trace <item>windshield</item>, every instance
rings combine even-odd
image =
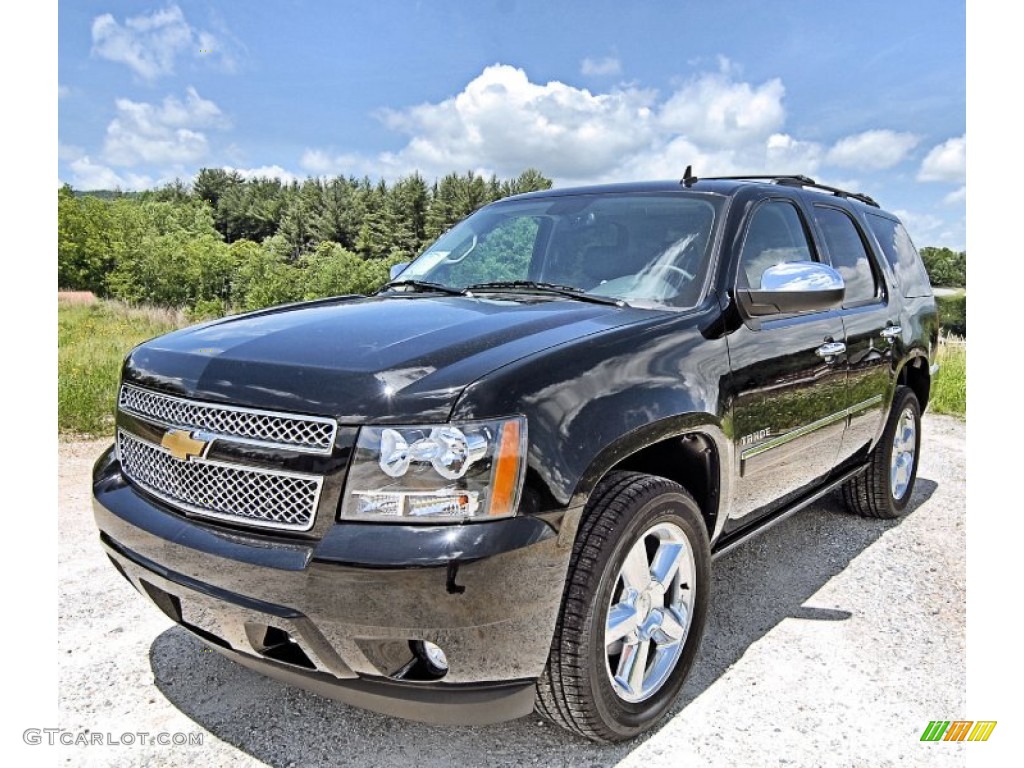
[[[690,307],[699,300],[708,264],[712,230],[722,198],[694,193],[624,193],[557,197],[497,203],[475,213],[448,231],[401,273],[397,281],[416,280],[461,290],[491,282],[525,281],[571,287],[594,296],[608,297],[636,305]]]

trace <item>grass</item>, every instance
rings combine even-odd
[[[966,419],[966,344],[954,337],[949,338],[940,344],[936,360],[940,365],[940,369],[932,385],[930,396],[929,411],[936,413],[955,415]]]
[[[134,308],[115,302],[82,300],[78,297],[58,297],[58,427],[60,435],[66,438],[106,436],[112,433],[116,391],[122,361],[127,352],[140,342],[183,326],[188,322],[182,313],[171,310],[148,308]]]

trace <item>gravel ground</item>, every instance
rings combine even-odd
[[[599,766],[811,766],[964,765],[965,752],[980,745],[919,742],[919,736],[930,719],[957,719],[965,711],[965,425],[957,419],[926,415],[922,463],[910,514],[898,521],[865,520],[836,512],[837,500],[824,499],[715,563],[712,607],[700,655],[673,713],[655,732],[628,743],[609,747],[578,740],[533,716],[497,726],[465,728],[425,726],[354,709],[265,679],[209,651],[132,591],[101,554],[92,520],[87,476],[104,443],[70,443],[60,446],[59,635],[60,727],[75,734],[176,733],[203,734],[201,747],[128,744],[55,747],[62,762],[77,765],[214,765],[479,766],[532,765]]]

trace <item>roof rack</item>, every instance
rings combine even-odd
[[[767,181],[780,185],[789,186],[808,187],[828,192],[838,197],[854,199],[877,208],[881,207],[875,200],[866,194],[852,192],[835,187],[821,184],[806,176],[797,174],[785,175],[780,174],[758,175],[748,175],[705,177],[698,178],[692,174],[692,166],[687,166],[684,176],[680,183],[688,187],[699,180]]]

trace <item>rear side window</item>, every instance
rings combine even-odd
[[[761,285],[761,276],[766,269],[780,263],[812,260],[810,247],[800,214],[793,204],[782,201],[771,201],[760,206],[754,213],[746,234],[740,259],[739,287],[758,289]]]
[[[884,217],[868,213],[865,217],[895,275],[899,287],[905,298],[930,296],[932,292],[928,276],[918,253],[904,227],[897,221]]]
[[[879,294],[877,282],[866,247],[854,222],[846,213],[835,208],[815,206],[814,216],[822,234],[832,265],[842,276],[846,286],[844,306],[867,302],[875,299]]]

